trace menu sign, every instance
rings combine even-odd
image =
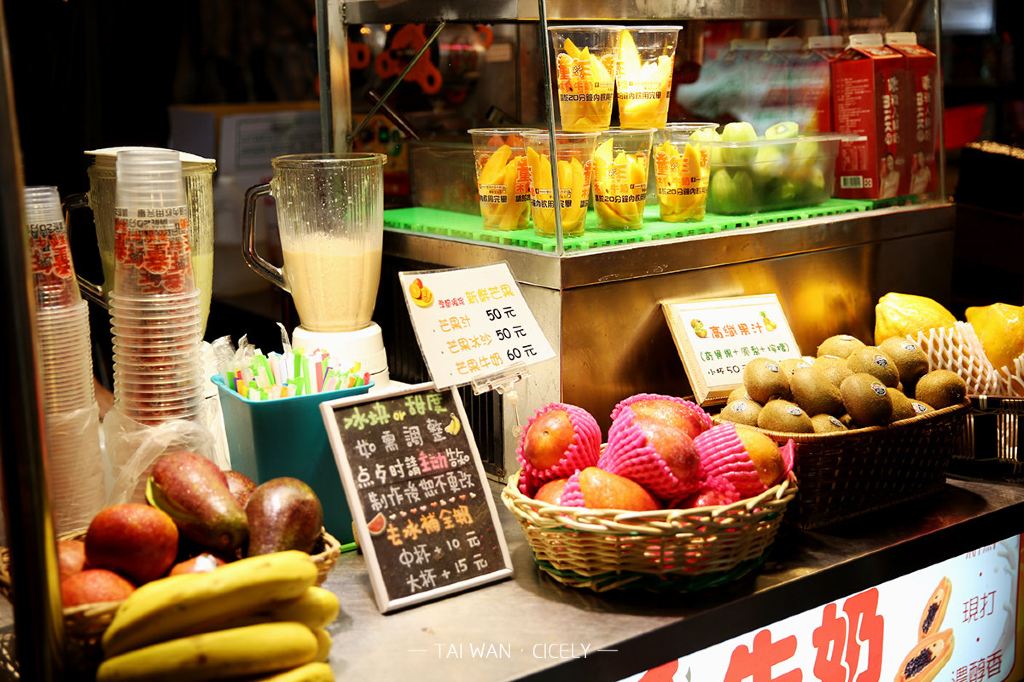
[[[467,383],[513,371],[515,367],[554,358],[554,352],[525,301],[506,263],[479,267],[421,272],[400,272],[399,277],[415,333],[433,382],[439,389]]]
[[[799,358],[801,354],[776,294],[767,294],[687,302],[663,302],[663,310],[697,401],[701,404],[726,397],[730,391],[742,384],[742,372],[748,362],[757,357],[766,357],[777,360]]]
[[[457,592],[512,575],[511,561],[478,453],[459,395],[454,391],[439,391],[431,384],[422,384],[394,392],[369,397],[364,395],[321,403],[321,409],[361,546],[367,561],[378,606],[383,613]]]

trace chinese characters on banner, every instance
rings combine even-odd
[[[400,283],[406,299],[415,333],[432,379],[438,388],[467,384],[480,379],[512,371],[514,366],[526,365],[553,358],[554,352],[525,301],[507,265],[501,263],[480,267],[429,272],[399,273]]]
[[[724,397],[735,387],[742,384],[742,372],[747,363],[758,356],[774,359],[799,358],[801,354],[776,294],[768,294],[680,303],[663,303],[663,309],[697,402]]]
[[[382,611],[421,601],[454,591],[509,575],[511,565],[483,471],[464,423],[465,418],[452,393],[426,389],[368,401],[365,397],[328,402],[322,408],[361,545],[370,562],[374,588]]]
[[[1017,617],[1020,556],[1020,538],[1015,536],[791,617],[764,628],[727,641],[631,677],[626,682],[721,680],[725,682],[864,682],[932,680],[944,682],[998,682],[1022,679],[1021,666],[1015,659],[1015,632]],[[917,635],[923,622],[929,622],[929,636],[921,640]],[[943,595],[936,608],[931,607],[936,593]]]

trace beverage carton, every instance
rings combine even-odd
[[[937,58],[934,52],[918,45],[915,32],[902,32],[885,34],[885,44],[904,56],[909,90],[903,100],[904,140],[909,167],[908,171],[907,194],[921,194],[935,191],[937,184],[936,156],[938,139],[935,126],[936,96],[935,84],[937,65]]]
[[[910,188],[904,143],[903,102],[909,90],[904,56],[884,45],[881,34],[858,34],[850,36],[849,46],[836,58],[831,67],[835,132],[866,136],[867,140],[845,144],[841,147],[836,166],[837,196],[845,198],[880,199],[896,197],[903,187]]]
[[[832,106],[831,73],[831,63],[843,52],[845,39],[840,35],[809,36],[805,50],[801,51],[795,78],[795,108],[806,121],[805,130],[809,132],[830,132],[834,130]]]

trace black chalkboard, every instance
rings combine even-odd
[[[436,391],[432,384],[424,384],[373,397],[361,396],[322,403],[321,408],[361,547],[367,560],[378,605],[383,613],[510,576],[511,562],[482,466],[459,396],[454,390]]]

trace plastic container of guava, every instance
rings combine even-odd
[[[713,150],[707,204],[708,212],[729,215],[738,215],[799,208],[820,204],[832,196],[835,185],[835,163],[842,144],[864,140],[861,136],[838,134],[810,134],[781,139],[759,139],[743,142],[707,141],[702,143]]]

